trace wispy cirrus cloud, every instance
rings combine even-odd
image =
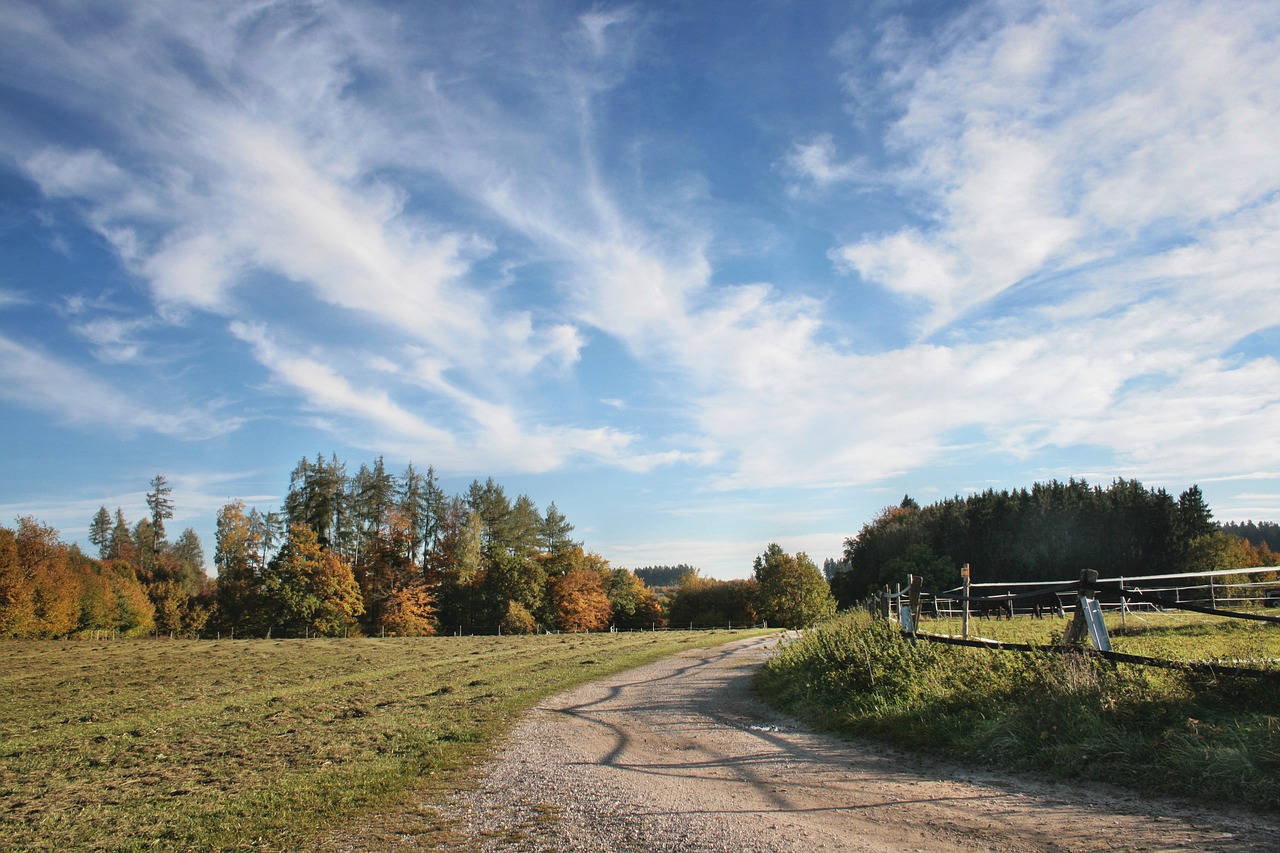
[[[152,432],[183,440],[200,440],[235,431],[244,423],[240,417],[223,415],[215,406],[158,408],[143,401],[138,396],[96,376],[37,349],[0,335],[0,397],[46,412],[65,422],[83,426],[103,426],[127,432]]]

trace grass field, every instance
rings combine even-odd
[[[518,716],[540,698],[585,681],[695,647],[708,647],[751,635],[722,631],[512,637],[249,641],[5,641],[0,650],[0,848],[27,850],[105,849],[294,849],[363,813],[401,801],[407,791],[439,795],[467,782],[467,769],[483,758]]]
[[[1271,671],[1266,677],[1127,664],[1045,650],[1023,653],[904,641],[897,624],[861,613],[844,614],[805,635],[767,663],[761,677],[764,695],[787,711],[833,731],[879,740],[974,765],[1040,772],[1119,784],[1139,790],[1280,812],[1280,637],[1280,626],[1191,614],[1128,614],[1124,633],[1108,613],[1114,649],[1132,654],[1183,661],[1218,661]],[[1047,646],[1066,629],[1066,619],[1021,617],[1008,621],[970,619],[970,636]],[[960,634],[960,620],[924,620],[920,630],[934,634]]]

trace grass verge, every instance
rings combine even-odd
[[[0,847],[25,850],[294,849],[314,842],[327,830],[403,800],[409,790],[440,793],[467,782],[468,769],[483,759],[521,713],[545,696],[583,682],[693,648],[709,647],[752,634],[722,631],[510,637],[248,641],[4,642],[0,653]]]
[[[1280,677],[1239,679],[1214,678],[1183,671],[1114,664],[1080,655],[1063,656],[1049,650],[1028,654],[906,642],[894,624],[852,612],[819,627],[772,658],[760,672],[761,693],[782,709],[831,731],[880,740],[963,763],[1111,782],[1145,792],[1228,802],[1266,811],[1280,811]],[[1204,625],[1188,625],[1183,639],[1175,626],[1166,626],[1160,637],[1126,638],[1124,651],[1185,659],[1205,657]],[[1260,634],[1241,642],[1232,628],[1226,631],[1241,648],[1256,649]]]

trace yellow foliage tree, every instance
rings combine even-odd
[[[556,581],[551,590],[553,617],[557,626],[563,631],[600,631],[608,626],[612,613],[608,597],[599,571],[587,568],[573,569]]]

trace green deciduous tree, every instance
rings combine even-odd
[[[769,545],[765,553],[754,560],[754,575],[757,585],[758,615],[771,625],[791,629],[806,627],[834,615],[835,603],[825,578],[808,556],[802,552],[792,556],[775,543]]]

